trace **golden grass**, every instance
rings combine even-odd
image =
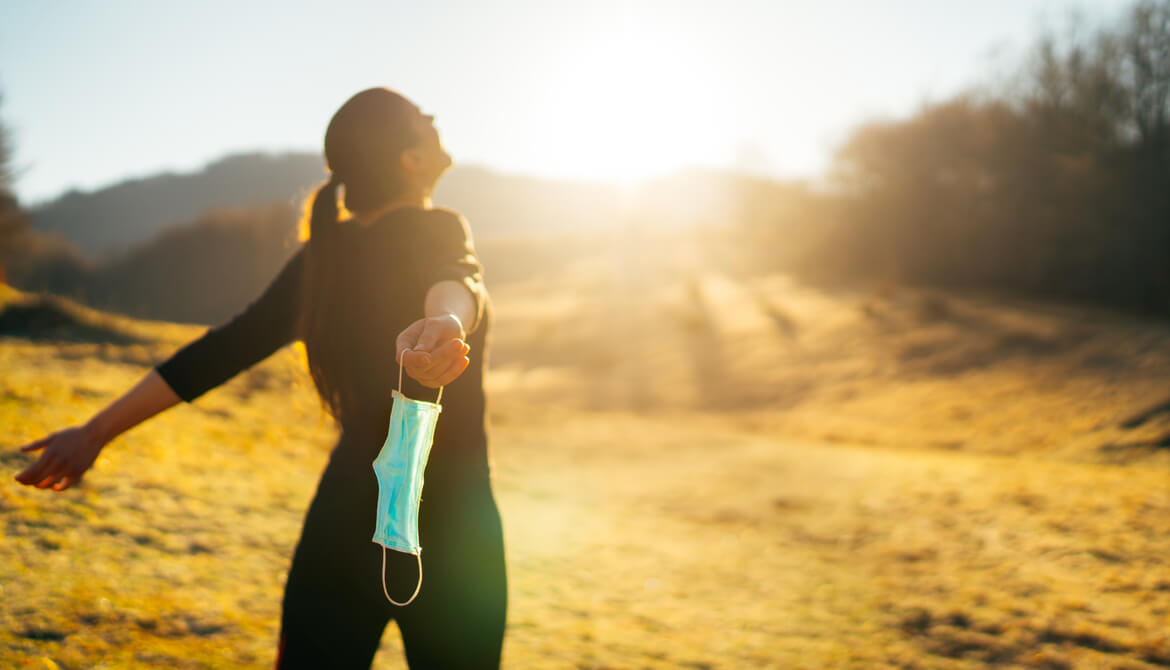
[[[1168,329],[1114,315],[902,290],[889,295],[818,291],[780,276],[745,278],[718,272],[688,241],[636,239],[565,265],[555,276],[493,286],[498,318],[489,380],[494,476],[507,542],[511,602],[504,665],[513,668],[1170,668],[1170,450],[1155,446],[1168,430],[1165,412],[1132,426],[1124,420],[1164,399],[1170,352]],[[177,407],[114,441],[80,488],[60,494],[0,485],[0,667],[271,667],[282,584],[301,519],[336,433],[322,418],[293,351],[287,349],[188,406]],[[28,459],[13,449],[54,429],[83,421],[200,328],[140,323],[158,338],[152,345],[58,344],[0,337],[0,425],[10,427],[0,461],[14,475]],[[389,630],[374,667],[403,668],[397,635]]]

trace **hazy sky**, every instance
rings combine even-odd
[[[835,144],[861,119],[910,115],[924,100],[938,100],[1013,63],[1043,27],[1060,27],[1074,7],[1092,23],[1113,19],[1133,3],[1125,0],[783,0],[655,1],[456,0],[417,2],[52,2],[4,0],[0,5],[0,119],[11,129],[21,202],[31,204],[71,187],[87,189],[165,169],[190,170],[227,153],[251,150],[319,150],[329,116],[351,94],[373,85],[396,88],[431,113],[455,162],[536,175],[635,179],[688,165],[737,166],[776,176],[814,176],[822,171]]]

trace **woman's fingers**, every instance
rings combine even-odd
[[[43,456],[47,462],[46,466],[32,478],[37,488],[47,488],[51,486],[67,474],[68,470],[68,464],[60,459],[53,457],[50,453]]]
[[[62,491],[75,485],[80,481],[81,475],[71,473],[67,464],[62,462],[57,462],[55,466],[43,473],[37,475],[31,482],[35,482],[35,487],[41,489],[51,489],[55,491]]]
[[[37,488],[44,489],[53,487],[60,479],[64,477],[64,473],[57,472],[50,475],[37,484]]]
[[[412,378],[424,383],[433,383],[450,368],[451,364],[467,354],[470,350],[469,344],[457,339],[451,339],[431,352],[409,351],[403,355],[405,370]]]
[[[406,349],[417,351],[433,352],[451,339],[461,340],[466,337],[463,327],[457,316],[450,314],[436,316],[423,318],[412,323],[397,336],[395,343],[396,351],[396,360],[400,360],[401,352]]]
[[[21,483],[39,488],[46,488],[46,482],[53,482],[66,475],[69,469],[67,463],[49,452],[44,452],[37,462],[16,477]]]
[[[445,386],[455,380],[469,365],[469,358],[465,356],[461,356],[454,360],[446,370],[435,379],[434,386]]]
[[[441,345],[431,352],[431,364],[425,372],[427,374],[434,375],[446,370],[454,360],[466,354],[468,347],[462,340],[456,339],[451,339]]]
[[[51,434],[33,442],[21,447],[20,452],[30,452],[44,448],[52,439],[55,436]]]
[[[59,464],[54,460],[47,463],[43,466],[33,475],[28,478],[29,482],[40,488],[44,488],[41,485],[45,480],[53,478],[59,469]]]
[[[469,364],[469,358],[465,355],[460,355],[453,358],[449,363],[446,368],[436,372],[415,378],[425,386],[432,388],[436,388],[440,386],[444,386],[455,380],[466,368]]]
[[[433,351],[451,339],[461,340],[466,336],[462,325],[457,316],[450,314],[446,314],[427,318],[423,320],[423,329],[418,338],[415,348],[427,351]]]
[[[28,485],[33,485],[41,481],[50,471],[51,463],[55,460],[51,454],[47,453],[42,453],[41,457],[18,475],[16,479],[22,483]]]
[[[418,379],[420,375],[425,375],[433,366],[433,361],[431,353],[420,351],[408,351],[403,353],[402,358],[402,363],[407,374],[413,378]]]
[[[417,344],[425,326],[425,320],[420,319],[413,323],[400,333],[396,339],[396,361],[402,364],[402,356],[404,350],[413,350]]]
[[[52,487],[56,491],[62,491],[74,486],[81,480],[81,475],[67,475],[56,485]]]

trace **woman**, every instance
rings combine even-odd
[[[309,214],[309,236],[259,298],[232,319],[186,345],[83,426],[62,430],[23,447],[23,452],[44,449],[39,459],[16,477],[22,484],[61,491],[78,483],[105,444],[124,431],[181,401],[189,402],[294,340],[305,342],[310,372],[323,405],[342,429],[311,504],[290,566],[283,601],[277,668],[367,668],[371,662],[387,622],[396,618],[410,668],[498,667],[505,622],[506,578],[500,520],[489,482],[483,375],[492,311],[465,221],[455,212],[430,207],[430,192],[451,163],[429,116],[396,92],[378,87],[356,94],[336,112],[325,134],[325,159],[333,176],[316,192]],[[403,609],[389,604],[386,595],[405,601],[420,576],[415,556],[388,551],[385,596],[381,587],[382,547],[372,542],[379,491],[371,463],[385,440],[399,364],[408,375],[402,390],[408,397],[431,401],[442,386],[442,410],[425,474],[419,521],[421,568],[426,578],[416,599]],[[350,217],[340,220],[337,199],[340,186]]]

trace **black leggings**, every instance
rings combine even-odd
[[[381,583],[382,547],[371,540],[375,524],[378,488],[371,466],[342,468],[332,461],[324,474],[308,510],[285,586],[277,670],[369,668],[389,619],[397,619],[409,668],[498,668],[505,625],[506,581],[502,529],[498,511],[487,477],[456,479],[427,471],[419,517],[423,582],[417,599],[403,608],[387,602]],[[386,554],[386,589],[397,602],[409,600],[418,576],[417,557],[387,549]]]

